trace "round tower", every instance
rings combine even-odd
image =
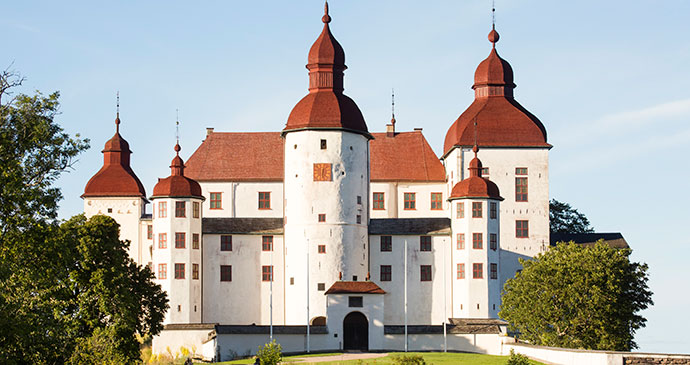
[[[303,324],[312,318],[326,315],[325,291],[342,275],[344,280],[365,280],[368,272],[368,235],[369,141],[371,137],[361,112],[353,100],[343,94],[343,72],[346,68],[344,51],[332,34],[329,27],[331,20],[326,3],[322,32],[312,46],[308,56],[309,92],[292,110],[282,134],[285,139],[284,164],[285,207],[284,211],[285,247],[286,323],[290,325]]]
[[[153,235],[154,239],[153,260],[153,268],[157,281],[168,294],[170,308],[166,316],[165,323],[201,323],[202,301],[201,293],[202,283],[202,245],[201,241],[202,213],[201,204],[205,200],[198,182],[184,176],[184,162],[179,155],[180,147],[177,143],[175,149],[176,154],[171,164],[171,175],[164,179],[160,179],[154,188],[151,198],[153,206]]]
[[[469,166],[469,177],[457,183],[453,188],[449,199],[451,203],[452,259],[453,280],[452,289],[453,316],[460,318],[496,318],[500,305],[501,286],[499,281],[500,235],[500,203],[503,199],[500,195],[498,186],[491,181],[482,177],[482,164],[477,156],[478,146],[473,147],[474,157]]]

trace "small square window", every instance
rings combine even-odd
[[[373,210],[384,210],[384,193],[382,192],[377,192],[373,193]]]
[[[222,209],[222,193],[218,192],[214,192],[210,193],[210,209]]]
[[[325,283],[317,283],[317,290],[320,291],[325,291]]]
[[[167,247],[167,233],[159,233],[158,240],[158,248],[161,249],[166,249]]]
[[[273,251],[273,236],[262,236],[262,251]]]
[[[232,281],[232,266],[230,265],[221,265],[220,268],[220,281],[223,282],[228,282]]]
[[[186,202],[182,201],[179,201],[175,202],[175,217],[178,218],[182,218],[186,217]]]
[[[325,139],[321,139],[320,142],[320,149],[325,150],[327,149],[327,140]]]
[[[421,265],[420,268],[420,280],[423,281],[431,281],[432,279],[432,274],[431,265]]]
[[[326,252],[326,245],[318,245],[317,250],[318,248],[318,253],[321,254],[325,254]]]
[[[391,281],[392,277],[392,269],[391,265],[381,265],[380,268],[380,281]]]
[[[113,209],[111,208],[107,208],[107,212],[110,213],[114,212],[113,211]]]
[[[199,249],[200,247],[200,236],[198,233],[194,233],[192,236],[193,240],[192,241],[192,248],[195,249]]]
[[[415,210],[416,208],[416,193],[404,193],[404,209],[407,210]]]
[[[442,193],[431,193],[431,210],[441,210],[443,209],[442,204]]]
[[[348,297],[348,306],[351,307],[359,308],[363,307],[363,297],[359,296],[352,296]]]
[[[175,279],[185,279],[185,264],[183,263],[176,263],[174,264],[175,272]]]
[[[200,218],[200,203],[198,202],[193,202],[193,218]]]
[[[458,250],[462,250],[465,249],[465,235],[464,233],[461,233],[457,234],[457,248]]]
[[[473,278],[476,279],[482,279],[483,277],[483,264],[481,263],[474,263],[473,266]]]
[[[465,277],[465,264],[461,263],[459,264],[457,264],[457,279],[464,279]]]
[[[258,195],[258,209],[263,210],[267,210],[271,208],[270,199],[270,192],[259,192]]]
[[[380,240],[381,248],[381,252],[391,252],[392,250],[392,236],[381,236]]]
[[[473,249],[482,249],[483,247],[483,234],[481,233],[473,233]]]
[[[489,175],[489,168],[487,167],[483,167],[482,170],[482,177],[488,177]]]
[[[526,220],[517,220],[516,223],[516,237],[519,238],[528,238],[529,236],[528,221]]]
[[[220,247],[220,251],[232,251],[232,236],[230,235],[221,235],[220,240],[221,238]]]
[[[464,213],[464,203],[462,202],[460,202],[456,204],[456,214],[458,219],[463,218],[464,218],[465,214]]]
[[[158,267],[158,279],[167,279],[167,264],[159,264]]]
[[[318,214],[318,222],[325,222],[326,220],[326,215],[324,214]]]
[[[186,236],[185,232],[176,232],[175,235],[175,248],[178,249],[182,249],[186,248]]]
[[[432,249],[431,236],[420,236],[420,251],[431,251]]]
[[[266,282],[271,281],[273,281],[273,266],[267,265],[269,266],[262,266],[262,281]]]

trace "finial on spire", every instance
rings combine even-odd
[[[495,29],[495,0],[494,0],[492,4],[492,29],[488,36],[489,41],[492,43],[494,48],[499,39],[500,38],[498,33]]]
[[[395,109],[394,94],[394,90],[392,87],[392,115],[391,124],[395,125],[396,121],[395,116]]]
[[[116,94],[116,118],[115,122],[116,126],[116,133],[119,133],[119,126],[120,122],[119,115],[119,89]]]
[[[179,152],[181,149],[180,145],[179,144],[179,109],[176,109],[176,146],[175,144],[174,150],[175,150],[177,155],[179,156]]]
[[[492,29],[495,29],[495,0],[492,0]]]
[[[478,147],[477,136],[477,122],[475,117],[474,122],[474,143],[473,150],[475,157],[476,159],[477,157],[477,153],[479,149]]]
[[[329,10],[328,3],[329,2],[325,1],[324,10],[324,15],[322,18],[323,23],[325,23],[327,24],[331,22],[331,18],[329,15]]]

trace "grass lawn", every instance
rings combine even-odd
[[[418,354],[423,356],[427,364],[466,364],[489,365],[505,365],[509,356],[500,356],[465,353],[453,353],[431,352],[413,353],[411,352],[407,354]],[[386,357],[374,359],[355,360],[343,361],[321,362],[317,364],[340,364],[344,365],[365,364],[393,364],[393,360],[392,356],[397,355],[404,355],[404,353],[390,353]],[[327,354],[309,354],[284,357],[283,362],[294,362],[296,358],[319,356],[339,355],[339,353],[329,353]],[[229,362],[224,362],[219,364],[253,364],[253,359],[246,359],[244,360],[237,360]],[[542,364],[535,361],[531,361],[532,364]]]

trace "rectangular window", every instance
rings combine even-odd
[[[220,281],[223,282],[228,282],[232,281],[232,266],[230,265],[221,265],[220,268]]]
[[[528,238],[529,236],[528,225],[528,221],[526,220],[516,220],[516,237],[519,238]]]
[[[186,246],[186,236],[185,232],[176,232],[175,235],[175,248],[178,249],[184,249]]]
[[[481,233],[473,233],[473,249],[482,249],[483,247],[483,234]]]
[[[221,238],[220,246],[220,250],[223,251],[232,251],[232,236],[230,235],[221,235],[220,240]]]
[[[211,192],[210,195],[210,209],[222,209],[222,193],[220,192]]]
[[[381,239],[381,252],[391,252],[392,250],[392,236],[381,236],[380,241]]]
[[[380,268],[380,281],[391,281],[392,275],[392,269],[391,265],[381,265]]]
[[[490,219],[496,219],[497,217],[497,203],[493,202],[491,202],[490,205]]]
[[[461,234],[457,234],[457,248],[458,250],[462,250],[465,249],[465,234],[463,233],[459,233]]]
[[[151,224],[147,225],[147,239],[153,239],[153,228]]]
[[[199,249],[200,245],[200,235],[196,233],[195,233],[191,236],[193,237],[192,248],[195,249]]]
[[[175,273],[174,271],[175,279],[185,279],[185,264],[183,263],[175,263],[174,265]]]
[[[457,264],[457,279],[464,279],[465,277],[465,264],[461,263],[459,264]]]
[[[326,252],[326,246],[324,245],[318,245],[317,249],[319,254],[325,254]]]
[[[404,209],[407,210],[415,210],[416,208],[416,193],[404,193]]]
[[[325,222],[326,220],[326,215],[324,214],[318,214],[318,222]]]
[[[431,193],[431,210],[442,210],[442,193]]]
[[[167,202],[159,202],[158,209],[158,217],[161,218],[166,218],[167,216]]]
[[[193,218],[200,218],[200,203],[198,202],[193,202]]]
[[[161,249],[166,249],[167,247],[167,233],[159,233],[158,240],[158,248]]]
[[[431,281],[432,279],[432,274],[431,265],[421,265],[420,268],[420,281]]]
[[[527,177],[516,177],[515,180],[516,202],[527,202],[528,200],[528,184]]]
[[[258,195],[258,209],[262,210],[266,210],[271,208],[270,203],[270,192],[259,192]]]
[[[420,236],[420,251],[431,251],[432,244],[431,243],[431,236]]]
[[[483,277],[483,264],[481,263],[473,263],[473,278],[476,279],[482,279]]]
[[[357,198],[357,204],[360,205],[362,204],[362,197],[358,195]]]
[[[357,215],[356,218],[356,222],[357,224],[361,224],[361,215]]]
[[[384,210],[384,201],[385,203],[384,197],[384,193],[382,192],[377,192],[373,193],[373,209],[376,210]]]
[[[175,202],[175,217],[179,218],[183,218],[186,217],[186,202],[182,201],[179,201]]]
[[[487,167],[483,167],[482,170],[482,177],[488,178],[489,174],[489,168]]]
[[[493,233],[491,233],[490,236],[490,249],[495,251],[496,249],[497,251],[497,234]]]
[[[464,213],[464,204],[463,202],[459,202],[456,206],[457,216],[458,219],[463,218],[464,218],[465,214]]]
[[[320,149],[325,150],[327,149],[327,140],[325,139],[321,139],[320,142]]]
[[[273,281],[273,266],[269,266],[262,266],[262,281],[266,282],[271,281]]]
[[[528,173],[528,169],[523,167],[519,167],[515,169],[515,174],[518,175],[527,175]]]
[[[490,279],[496,279],[498,278],[497,271],[497,264],[495,263],[491,263],[490,266]]]
[[[158,279],[167,279],[167,264],[159,264],[158,267]]]
[[[199,278],[199,264],[194,263],[193,265],[192,263],[192,279],[194,280],[198,280]]]
[[[472,205],[472,217],[475,218],[482,218],[482,202],[473,202]]]
[[[273,251],[273,236],[262,236],[262,251]]]
[[[348,297],[348,306],[350,307],[354,307],[359,308],[363,307],[363,297],[359,296],[350,296],[352,297]]]

